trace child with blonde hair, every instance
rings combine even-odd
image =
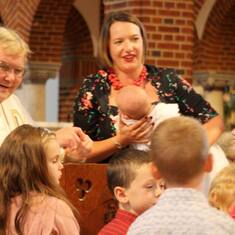
[[[71,209],[72,207],[68,201],[59,185],[59,180],[62,174],[61,150],[54,134],[46,129],[25,124],[12,131],[5,139],[0,148],[0,230],[1,234],[12,235],[35,234],[50,235],[48,234],[79,235],[80,228]]]
[[[230,164],[230,165],[226,167],[218,173],[212,182],[209,192],[209,203],[214,207],[218,209],[223,211],[228,214],[234,219],[235,219],[235,164]]]

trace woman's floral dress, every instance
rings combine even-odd
[[[90,75],[85,78],[81,87],[75,99],[73,118],[74,126],[79,126],[94,140],[103,140],[115,135],[116,134],[116,130],[114,126],[115,121],[115,117],[118,113],[118,107],[110,106],[108,101],[111,88],[111,85],[108,79],[108,73],[101,69],[97,74]],[[196,93],[192,87],[187,81],[180,78],[175,72],[175,70],[166,68],[158,68],[150,65],[146,65],[147,71],[148,73],[147,78],[157,90],[157,94],[160,102],[169,103],[176,103],[179,105],[180,113],[186,116],[191,116],[197,119],[202,123],[205,123],[212,118],[218,115],[214,109],[200,95]]]

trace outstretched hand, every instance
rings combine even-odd
[[[63,128],[57,131],[56,134],[57,139],[60,145],[60,146],[64,148],[67,156],[68,156],[74,160],[80,161],[84,161],[91,150],[93,145],[93,142],[88,135],[87,135],[78,127],[66,127],[68,128]]]

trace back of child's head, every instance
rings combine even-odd
[[[218,209],[223,211],[227,213],[232,205],[233,204],[235,203],[235,164],[231,164],[221,170],[215,177],[212,182],[210,187],[208,199],[210,204]]]
[[[127,189],[135,178],[137,169],[143,165],[143,164],[147,164],[151,162],[151,159],[147,153],[143,151],[132,149],[123,149],[113,156],[110,161],[108,165],[107,173],[108,183],[109,189],[113,192],[115,187],[119,186]]]
[[[208,155],[208,142],[206,133],[201,124],[197,120],[187,117],[181,116],[171,118],[164,121],[156,128],[152,136],[150,152],[152,159],[160,173],[167,183],[178,185],[183,185],[189,182],[194,178],[198,176],[203,173],[204,169],[204,165],[207,159]]]
[[[150,110],[151,106],[150,102],[148,98],[147,94],[144,89],[134,85],[129,85],[124,87],[117,93],[116,100],[117,105],[121,112],[129,117],[129,118],[138,120],[138,119],[142,118],[146,115],[147,115]]]
[[[223,150],[227,158],[230,162],[234,162],[235,160],[235,147],[233,141],[233,137],[231,131],[229,131],[222,133],[222,134],[219,138],[217,142],[218,144]]]

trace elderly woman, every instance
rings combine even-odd
[[[25,67],[30,50],[28,46],[24,41],[17,33],[12,30],[2,27],[0,27],[0,145],[8,134],[17,127],[23,124],[35,124],[28,113],[14,93],[14,92],[22,82],[25,69]],[[66,148],[69,152],[75,154],[77,159],[82,159],[89,152],[91,148],[92,142],[88,136],[84,134],[80,128],[74,127],[70,127],[66,128],[63,128],[55,132],[58,141],[62,147]]]
[[[114,125],[118,114],[118,110],[115,98],[117,93],[122,87],[133,84],[144,89],[153,105],[158,102],[171,103],[176,103],[179,105],[180,113],[187,116],[191,116],[199,120],[203,124],[207,131],[210,144],[214,143],[223,129],[223,123],[220,116],[216,112],[200,95],[196,93],[188,83],[177,75],[173,69],[160,68],[150,65],[144,64],[147,48],[146,34],[143,26],[137,18],[124,12],[115,12],[108,15],[105,20],[100,34],[99,51],[99,56],[104,68],[95,74],[86,77],[75,100],[74,113],[74,125],[79,126],[95,141],[94,147],[89,156],[90,161],[101,161],[107,158],[118,150],[132,143],[148,142],[153,126],[151,122],[151,117],[146,117],[128,127],[121,122],[117,131]]]

